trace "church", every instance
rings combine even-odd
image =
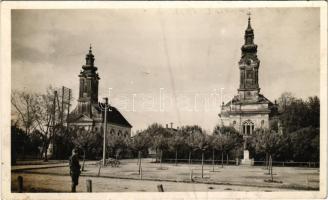
[[[86,64],[82,66],[82,69],[79,75],[79,95],[78,100],[76,108],[70,113],[69,112],[68,123],[70,128],[76,128],[79,130],[87,130],[92,131],[96,133],[103,133],[104,117],[103,118],[105,109],[101,109],[104,107],[103,103],[98,102],[98,87],[100,78],[97,72],[97,68],[94,64],[95,59],[90,45],[89,53],[86,56]],[[118,109],[111,105],[109,105],[109,109],[107,111],[107,136],[109,137],[112,135],[123,137],[131,137],[131,130],[132,126],[127,120],[119,111]]]
[[[245,42],[241,49],[241,58],[239,62],[240,78],[240,82],[238,92],[239,93],[226,103],[222,103],[221,112],[219,115],[220,125],[223,126],[229,126],[233,127],[245,137],[252,135],[255,129],[262,128],[269,128],[271,119],[273,119],[277,112],[277,107],[276,103],[273,103],[260,93],[259,81],[259,71],[260,61],[257,56],[257,46],[254,42],[254,31],[251,26],[251,19],[249,16],[248,21],[248,25],[244,37]]]

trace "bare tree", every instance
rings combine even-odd
[[[18,124],[22,126],[25,131],[26,134],[28,135],[35,130],[37,126],[36,119],[38,116],[38,95],[34,93],[29,93],[25,91],[21,91],[13,90],[11,96],[11,103],[16,113],[13,113],[14,115],[16,114]]]
[[[44,161],[48,161],[48,151],[49,145],[57,131],[61,128],[59,121],[59,108],[55,109],[57,107],[53,104],[55,103],[53,92],[54,94],[54,91],[50,86],[47,90],[46,94],[40,95],[38,99],[37,114],[37,116],[35,120],[37,124],[38,133],[42,141],[43,145],[42,149],[42,153],[44,156]]]

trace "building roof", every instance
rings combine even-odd
[[[116,107],[109,105],[109,107],[110,111],[107,111],[107,121],[110,123],[119,125],[123,125],[123,126],[132,128],[132,126],[125,118]],[[104,106],[104,104],[103,103],[99,103],[95,108],[99,112],[101,111],[99,107],[100,104],[103,108]],[[101,113],[103,113],[102,111]]]
[[[91,107],[91,111],[90,113],[83,113],[78,111],[78,105],[70,114],[68,120],[69,123],[90,122],[103,122],[103,117],[104,113],[100,107],[104,107],[104,103],[101,103],[97,104],[92,104]],[[108,123],[126,127],[132,128],[132,126],[125,118],[120,112],[118,109],[113,106],[109,105],[109,110],[107,110],[107,121]],[[92,121],[84,119],[88,118],[92,120]],[[91,112],[91,116],[90,115]]]
[[[230,106],[232,104],[241,104],[245,103],[250,104],[259,104],[266,103],[270,105],[273,105],[273,103],[263,95],[262,94],[258,94],[259,97],[257,101],[251,102],[244,102],[244,101],[239,99],[238,96],[234,96],[232,100],[228,101],[224,106]]]

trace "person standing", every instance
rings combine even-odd
[[[78,184],[78,180],[81,172],[80,169],[81,167],[79,163],[78,153],[77,149],[73,149],[72,151],[72,155],[69,159],[70,175],[72,180],[71,191],[72,192],[76,192],[76,187]]]

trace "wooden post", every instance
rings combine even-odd
[[[87,192],[92,192],[92,180],[88,179],[86,180]]]
[[[191,169],[190,174],[190,181],[193,182],[193,169]]]
[[[23,192],[23,177],[22,176],[18,176],[18,192],[21,193]]]
[[[142,181],[142,168],[140,164],[140,178]]]
[[[158,185],[157,186],[158,192],[164,192],[164,190],[162,184]]]

